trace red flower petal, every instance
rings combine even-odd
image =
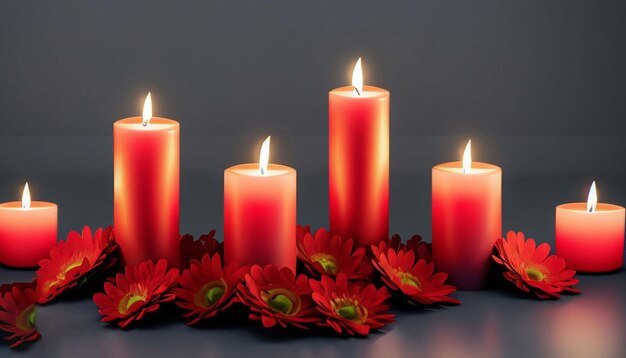
[[[167,269],[167,260],[160,260],[156,265],[151,261],[147,261],[136,266],[127,266],[124,274],[116,274],[115,284],[107,282],[104,285],[105,293],[98,293],[93,296],[94,303],[99,307],[99,313],[103,316],[102,322],[115,322],[119,327],[124,328],[148,314],[157,310],[160,303],[172,301],[177,297],[169,292],[175,284],[178,276],[178,269]]]
[[[279,270],[274,265],[268,265],[263,268],[255,264],[244,277],[245,285],[240,283],[238,295],[240,300],[252,310],[250,317],[254,320],[261,320],[266,329],[277,324],[284,328],[289,325],[301,328],[305,328],[319,321],[320,318],[313,306],[311,295],[311,289],[308,278],[302,274],[296,277],[290,269],[286,268]]]
[[[61,241],[51,249],[50,258],[39,261],[40,268],[37,272],[37,293],[39,303],[47,303],[63,292],[77,286],[81,280],[101,270],[111,267],[118,260],[114,254],[117,248],[111,227],[104,229],[98,228],[93,236],[90,227],[84,226],[82,236],[77,232],[71,231],[65,241]]]
[[[318,322],[318,325],[329,327],[339,333],[365,335],[369,334],[370,329],[377,329],[382,327],[386,324],[392,322],[395,315],[383,313],[390,308],[382,303],[390,296],[384,287],[377,290],[373,284],[369,284],[363,287],[357,284],[349,283],[347,276],[340,272],[334,280],[327,276],[322,276],[320,281],[310,279],[310,285],[313,290],[312,297],[316,304],[318,311],[326,317],[325,321]]]
[[[517,286],[520,290],[533,294],[542,299],[559,298],[561,292],[567,292],[580,293],[578,289],[571,287],[579,282],[574,277],[575,271],[566,269],[565,260],[555,255],[549,256],[550,247],[546,242],[536,246],[534,239],[525,240],[523,232],[516,233],[509,230],[506,239],[501,238],[495,243],[496,252],[491,258],[507,270],[502,275]]]

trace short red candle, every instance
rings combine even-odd
[[[347,238],[353,238],[356,245],[368,247],[388,237],[389,223],[389,107],[390,95],[387,90],[375,87],[363,86],[361,80],[361,87],[358,91],[352,86],[340,87],[329,92],[329,208],[331,232]],[[360,58],[357,65],[360,76]]]
[[[0,263],[8,266],[24,268],[36,267],[41,259],[47,258],[52,247],[57,243],[57,204],[40,201],[32,201],[27,208],[23,207],[23,201],[14,201],[0,204]],[[25,187],[25,193],[29,190]]]
[[[432,170],[432,241],[433,257],[437,270],[447,272],[451,283],[462,289],[480,289],[485,285],[488,274],[490,257],[496,240],[501,236],[501,168],[490,164],[475,162],[471,164],[471,170],[464,173],[462,162],[450,162],[435,166]]]
[[[556,254],[565,259],[568,268],[578,271],[595,273],[608,272],[620,269],[623,265],[624,253],[625,207],[603,203],[598,203],[593,212],[589,212],[587,204],[581,202],[560,205],[556,207]]]
[[[179,251],[179,123],[170,119],[154,117],[150,114],[148,123],[144,126],[142,117],[133,117],[120,120],[114,123],[114,224],[115,236],[127,265],[135,265],[147,260],[167,259],[171,265],[178,266],[180,257]]]
[[[236,262],[241,265],[254,264],[264,265],[272,264],[280,268],[287,267],[296,273],[296,193],[297,177],[296,170],[290,167],[276,164],[268,164],[265,174],[261,174],[258,163],[233,166],[224,171],[224,247],[226,263]]]

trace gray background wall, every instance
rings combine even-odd
[[[61,206],[61,233],[84,224],[104,225],[112,221],[112,123],[119,118],[139,114],[146,91],[152,91],[155,114],[181,121],[182,231],[200,233],[214,227],[221,231],[222,170],[230,165],[255,160],[263,137],[273,135],[271,160],[296,167],[299,172],[299,221],[321,226],[326,223],[327,163],[327,91],[350,82],[351,69],[358,55],[364,58],[365,82],[391,90],[391,218],[392,232],[429,234],[430,167],[440,162],[458,159],[468,137],[473,139],[475,159],[501,165],[504,170],[505,226],[519,229],[539,223],[538,235],[550,240],[554,206],[562,202],[584,200],[591,180],[597,180],[601,200],[625,204],[626,152],[626,3],[618,1],[511,2],[493,1],[107,1],[4,1],[0,8],[0,201],[18,199],[24,180],[30,180],[34,198],[57,201]]]

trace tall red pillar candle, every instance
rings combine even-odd
[[[432,169],[432,240],[433,258],[437,269],[448,273],[450,282],[462,289],[481,289],[487,280],[490,256],[495,242],[501,235],[501,168],[494,165],[477,162],[471,162],[470,143],[467,144],[463,162],[451,162],[438,165]]]
[[[0,204],[0,263],[9,266],[23,268],[37,267],[39,261],[48,257],[51,249],[57,242],[57,204],[40,201],[31,201],[28,184],[26,184],[23,193],[22,201],[15,201]]]
[[[126,263],[133,265],[149,260],[167,259],[172,266],[178,266],[179,260],[179,123],[170,119],[152,117],[150,93],[146,99],[143,117],[133,117],[120,120],[114,123],[114,225],[115,235]]]
[[[330,230],[334,234],[352,238],[357,246],[368,247],[388,237],[389,207],[389,107],[390,95],[387,90],[370,86],[363,86],[360,58],[353,73],[353,86],[340,87],[329,92],[329,196]]]
[[[296,189],[297,183],[296,170],[290,167],[276,164],[267,164],[269,153],[269,136],[262,147],[260,163],[237,165],[224,170],[224,247],[226,264],[237,261],[240,265],[255,264],[263,265],[272,264],[279,268],[287,267],[296,273]]]
[[[570,203],[557,206],[556,211],[556,254],[565,259],[568,268],[583,272],[597,273],[614,271],[623,267],[624,257],[625,207],[603,203],[597,203],[595,181],[591,187],[587,203]]]

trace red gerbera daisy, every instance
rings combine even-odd
[[[0,331],[6,333],[4,339],[10,343],[9,348],[15,348],[25,343],[37,340],[42,338],[35,325],[35,305],[37,301],[37,297],[35,289],[35,282],[31,283],[18,283],[11,285],[3,285],[0,288]]]
[[[382,281],[391,289],[395,291],[399,291],[412,302],[428,305],[436,303],[451,303],[458,304],[461,302],[448,296],[448,295],[456,291],[456,288],[450,285],[443,284],[449,275],[442,272],[434,273],[434,264],[423,259],[416,260],[414,249],[402,249],[396,250],[389,248],[385,251],[380,251],[378,247],[372,245],[372,250],[374,257],[372,261],[375,267],[381,274]]]
[[[507,270],[502,274],[506,279],[512,282],[521,290],[528,293],[533,293],[538,297],[543,299],[554,298],[559,298],[561,292],[581,293],[578,289],[571,287],[579,282],[574,276],[576,271],[566,269],[566,264],[564,259],[554,255],[549,256],[550,248],[549,244],[543,243],[537,247],[535,242],[531,237],[526,241],[523,232],[508,231],[506,240],[500,237],[496,242],[497,255],[492,255],[493,260],[497,263],[504,266]]]
[[[365,248],[359,248],[353,251],[353,239],[344,239],[338,235],[331,236],[329,232],[320,227],[313,236],[310,232],[304,234],[302,238],[297,241],[298,258],[307,268],[311,275],[318,277],[323,274],[335,277],[340,272],[346,274],[349,279],[353,280],[364,279],[371,275],[373,269],[369,261],[366,257],[366,252]]]
[[[215,239],[216,230],[211,230],[208,234],[200,236],[198,240],[194,240],[192,235],[187,234],[180,237],[180,245],[181,261],[184,268],[188,268],[190,264],[191,260],[201,261],[203,256],[206,254],[212,256],[218,252],[223,257],[223,243],[221,243]]]
[[[318,310],[325,316],[325,320],[319,323],[320,326],[329,326],[339,333],[344,332],[351,335],[357,334],[362,335],[368,335],[371,329],[378,329],[389,323],[394,321],[395,314],[385,313],[391,308],[383,303],[390,297],[385,287],[378,289],[371,283],[366,286],[349,283],[346,274],[340,273],[335,280],[327,276],[322,276],[321,281],[309,280],[313,291],[312,298],[316,302]]]
[[[115,278],[115,284],[104,282],[104,289],[106,293],[98,293],[93,296],[94,303],[99,307],[99,313],[103,316],[102,322],[115,322],[119,327],[124,328],[135,321],[142,319],[147,314],[157,311],[161,303],[172,301],[177,297],[170,290],[175,285],[179,272],[177,268],[167,270],[168,262],[162,258],[156,265],[151,261],[147,261],[135,266],[127,266],[124,274],[117,274]]]
[[[181,288],[174,288],[173,292],[177,297],[176,304],[188,312],[183,315],[188,321],[188,325],[192,325],[209,318],[226,309],[239,300],[236,298],[237,286],[241,281],[248,269],[247,266],[241,267],[236,263],[231,263],[223,269],[220,255],[216,254],[211,257],[205,253],[201,262],[194,260],[191,263],[190,269],[184,270],[178,280]]]
[[[413,235],[404,245],[400,236],[396,234],[394,234],[391,239],[384,239],[379,242],[378,247],[379,252],[387,252],[387,248],[391,248],[397,251],[402,249],[406,250],[408,249],[413,251],[417,259],[423,259],[428,262],[432,262],[431,252],[432,252],[430,243],[423,242],[421,236],[417,234]]]
[[[277,324],[283,327],[290,325],[306,330],[310,324],[320,321],[311,299],[311,290],[308,277],[302,273],[296,277],[289,268],[278,269],[273,265],[267,265],[263,268],[255,264],[245,276],[245,284],[240,284],[238,294],[241,302],[249,306],[252,312],[249,317],[253,320],[261,320],[264,327],[269,328]]]
[[[117,248],[111,225],[105,229],[98,228],[93,236],[90,227],[84,226],[82,235],[75,231],[71,231],[65,241],[60,241],[51,250],[49,259],[44,259],[39,262],[40,267],[37,272],[37,294],[39,303],[47,303],[65,291],[85,282],[88,277],[102,270],[109,268],[115,264],[118,258],[114,254]]]

